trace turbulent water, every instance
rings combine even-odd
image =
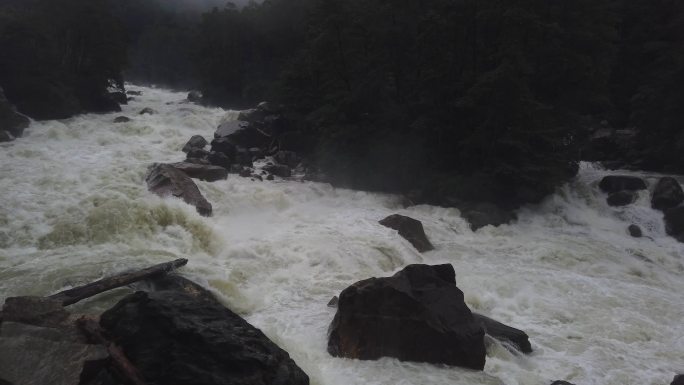
[[[205,219],[179,199],[161,199],[147,192],[143,178],[150,163],[182,160],[181,146],[195,133],[209,138],[226,111],[183,103],[184,94],[130,86],[143,92],[119,114],[77,116],[65,121],[33,122],[23,139],[0,145],[0,300],[12,295],[44,295],[119,271],[187,256],[191,262],[181,272],[213,290],[224,302],[282,346],[309,375],[315,385],[478,384],[541,385],[560,378],[582,385],[668,385],[675,372],[684,372],[684,245],[666,236],[661,213],[650,208],[648,191],[642,191],[638,202],[626,208],[609,208],[596,183],[609,172],[584,164],[576,180],[539,205],[520,210],[518,223],[472,232],[456,209],[420,206],[403,209],[398,197],[332,188],[325,184],[291,181],[260,182],[231,175],[226,181],[197,184],[214,207],[214,217]],[[327,301],[353,282],[373,276],[388,276],[409,263],[452,263],[470,308],[528,332],[535,352],[527,356],[514,355],[501,346],[490,346],[484,372],[387,359],[366,361],[331,358],[326,351],[326,332],[335,310],[326,306]],[[436,250],[421,255],[393,231],[376,222],[394,212],[420,219]],[[128,289],[120,289],[80,306],[80,310],[104,309]],[[633,223],[643,227],[646,238],[633,239],[626,228]],[[130,123],[112,124],[114,116],[131,116]],[[138,115],[142,107],[153,107],[159,114]],[[657,175],[642,175],[653,185]]]

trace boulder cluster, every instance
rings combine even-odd
[[[684,197],[684,191],[678,181],[672,177],[662,177],[657,182],[651,194],[651,208],[664,212],[664,218],[667,234],[684,243]],[[599,184],[599,189],[608,194],[607,203],[611,206],[625,206],[634,203],[638,196],[638,191],[648,189],[646,182],[637,176],[612,175],[603,178]],[[634,237],[640,237],[644,234],[639,226],[633,224],[628,227],[628,232]]]
[[[199,135],[192,136],[181,150],[186,154],[186,159],[180,162],[169,164],[153,164],[150,168],[146,179],[149,190],[161,196],[175,196],[194,206],[201,215],[208,216],[212,215],[212,205],[205,199],[192,179],[210,182],[226,179],[229,173],[259,181],[293,177],[295,171],[303,173],[302,158],[295,150],[298,134],[281,114],[279,108],[267,102],[262,102],[255,108],[240,112],[236,121],[230,112],[221,122],[215,132],[211,142]],[[194,91],[187,96],[190,101],[202,100]],[[152,109],[144,109],[139,114],[155,114]],[[128,118],[119,116],[114,122],[126,122]],[[259,160],[259,166],[254,164]]]

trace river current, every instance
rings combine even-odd
[[[652,189],[658,174],[608,171],[584,162],[577,178],[540,204],[520,209],[517,223],[472,232],[457,210],[424,205],[404,208],[396,196],[332,188],[327,184],[281,180],[260,182],[232,175],[225,181],[196,183],[214,208],[213,218],[203,218],[179,199],[157,197],[147,191],[144,178],[150,163],[180,161],[185,156],[179,149],[196,133],[210,139],[219,121],[231,112],[184,103],[185,94],[158,89],[129,86],[129,90],[143,91],[118,114],[88,114],[61,121],[33,122],[21,139],[0,145],[0,301],[14,295],[45,295],[117,272],[184,257],[191,261],[179,272],[211,289],[223,301],[285,349],[317,385],[501,384],[512,385],[546,385],[559,378],[581,385],[668,385],[675,373],[684,373],[684,245],[665,235],[662,213],[650,208],[650,192],[642,191],[636,203],[623,208],[610,208],[596,185],[603,176],[617,173],[644,176]],[[535,353],[516,355],[499,345],[490,345],[484,372],[387,359],[362,361],[334,358],[326,353],[327,328],[336,311],[325,304],[351,283],[374,276],[388,276],[410,263],[451,263],[457,272],[457,283],[471,309],[528,332]],[[379,225],[377,221],[396,212],[421,220],[436,250],[421,254],[394,231]],[[131,289],[123,288],[78,305],[76,311],[104,310]],[[642,227],[645,238],[630,238],[626,228],[632,223]],[[133,121],[114,125],[113,118],[123,114]],[[154,108],[156,115],[138,115],[143,107]]]

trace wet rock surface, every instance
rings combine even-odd
[[[642,231],[640,227],[636,225],[633,224],[629,226],[628,229],[629,234],[633,237],[638,238],[642,237]]]
[[[666,231],[668,235],[672,236],[681,242],[684,242],[684,206],[680,206],[666,210],[664,218],[666,226]]]
[[[456,287],[455,273],[451,265],[410,265],[391,277],[369,279],[357,282],[343,291],[339,297],[338,309],[329,329],[328,352],[334,356],[366,360],[374,360],[383,357],[393,357],[406,361],[438,363],[482,370],[485,362],[484,329],[475,319],[463,299],[463,293]]]
[[[532,353],[532,348],[529,340],[529,336],[523,331],[504,324],[493,319],[480,314],[473,313],[474,318],[484,329],[486,334],[508,345],[512,345],[515,349],[524,353]]]
[[[608,196],[606,200],[609,205],[615,207],[619,207],[628,205],[633,203],[636,201],[637,197],[636,193],[632,191],[627,191],[623,190],[618,192],[612,193]]]
[[[268,339],[264,334],[218,302],[211,294],[191,283],[185,282],[176,283],[168,282],[157,287],[162,290],[154,292],[138,292],[128,296],[102,315],[101,324],[122,348],[127,356],[149,383],[160,384],[205,385],[233,384],[238,385],[309,385],[308,377],[285,352]]]
[[[433,250],[434,246],[429,241],[425,233],[421,222],[415,219],[397,214],[393,214],[378,222],[384,226],[398,231],[399,234],[410,242],[418,251],[423,252]]]
[[[630,191],[635,191],[648,189],[644,180],[638,177],[619,175],[610,175],[612,176],[607,176],[602,179],[599,184],[599,188],[606,193],[616,193],[623,190]]]
[[[663,211],[675,207],[684,202],[684,192],[681,186],[677,180],[671,177],[664,177],[659,180],[653,192],[651,202],[653,208]]]
[[[191,178],[198,179],[209,182],[227,179],[228,171],[226,168],[218,166],[204,164],[200,164],[188,162],[173,163],[172,166],[181,171]]]
[[[193,135],[189,140],[184,146],[182,149],[183,152],[188,153],[192,150],[195,149],[203,149],[208,143],[206,139],[202,136],[198,135]]]
[[[212,206],[202,195],[197,186],[184,172],[171,165],[165,164],[154,164],[150,169],[146,179],[147,184],[150,191],[162,197],[173,196],[183,199],[187,203],[196,207],[199,214],[205,216],[211,216],[212,212]]]

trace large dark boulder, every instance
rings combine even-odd
[[[636,200],[637,196],[635,192],[623,190],[618,192],[612,193],[607,197],[607,201],[608,205],[615,207],[625,206],[631,204]]]
[[[489,225],[498,226],[509,223],[517,219],[516,215],[513,211],[501,208],[495,204],[484,202],[478,203],[468,203],[458,204],[461,215],[469,224],[472,231],[476,231],[481,228]]]
[[[207,141],[203,136],[199,135],[193,135],[189,140],[184,146],[182,149],[183,152],[188,153],[193,149],[203,149],[208,143]]]
[[[148,383],[175,385],[309,385],[308,377],[285,352],[272,342],[259,330],[225,307],[204,291],[190,290],[173,289],[154,292],[137,292],[126,297],[111,309],[102,314],[101,323]]]
[[[223,167],[212,165],[208,165],[186,162],[173,163],[172,165],[183,172],[191,178],[209,182],[212,182],[226,179],[228,175],[228,170]]]
[[[651,202],[653,208],[663,211],[670,208],[677,206],[683,202],[684,202],[684,192],[681,186],[677,180],[671,177],[663,177],[658,182],[653,192]]]
[[[391,277],[383,278],[372,278],[355,283],[340,293],[337,312],[329,328],[328,351],[331,355],[366,360],[374,360],[383,357],[394,357],[404,361],[438,363],[482,370],[485,363],[484,329],[475,319],[465,303],[463,294],[456,286],[454,268],[450,265],[410,265]]]
[[[684,374],[677,374],[673,379],[673,380],[670,385],[684,385]]]
[[[201,91],[195,90],[189,92],[187,96],[187,100],[194,103],[201,103],[203,99],[203,95]]]
[[[684,242],[684,206],[680,206],[666,210],[664,218],[666,226],[666,233],[671,236],[675,238],[681,242]]]
[[[195,206],[199,214],[205,216],[211,216],[212,212],[212,205],[203,197],[196,184],[182,171],[169,164],[154,164],[150,169],[146,179],[147,184],[150,191],[162,197],[171,196],[179,197],[189,204]]]
[[[215,139],[224,138],[231,139],[232,143],[240,147],[247,148],[257,147],[262,148],[266,147],[272,142],[272,137],[263,130],[258,128],[256,124],[240,121],[227,121],[222,123],[217,129],[214,135]]]
[[[6,132],[10,135],[5,135],[10,140],[14,138],[21,137],[25,128],[29,126],[30,122],[27,117],[17,112],[4,95],[4,91],[0,87],[0,132]]]
[[[399,234],[410,242],[419,252],[423,252],[435,249],[428,239],[425,233],[421,222],[415,219],[397,214],[393,214],[378,222],[384,226],[398,231]]]
[[[211,164],[229,169],[230,169],[232,163],[230,158],[228,156],[221,152],[210,152],[207,157],[207,158],[210,163]]]
[[[607,193],[615,193],[624,190],[632,191],[643,190],[647,189],[647,186],[644,180],[638,177],[630,176],[613,175],[604,177],[600,182],[599,186],[601,190]]]
[[[473,316],[476,321],[481,324],[485,331],[485,333],[495,339],[507,344],[511,345],[516,349],[524,353],[532,353],[532,348],[529,340],[529,336],[523,331],[512,327],[480,314],[473,313]]]

